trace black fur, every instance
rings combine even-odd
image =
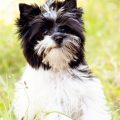
[[[81,8],[77,8],[76,1],[77,0],[67,0],[64,2],[55,2],[53,3],[48,7],[53,8],[59,10],[61,7],[63,10],[59,16],[57,16],[57,19],[52,18],[43,16],[43,14],[47,11],[43,10],[43,7],[39,7],[39,6],[35,4],[35,5],[20,4],[19,6],[20,14],[20,18],[16,20],[18,21],[15,23],[17,23],[19,38],[23,40],[21,42],[22,44],[23,52],[28,62],[31,66],[35,68],[39,68],[41,66],[45,69],[50,69],[49,63],[45,65],[45,64],[42,63],[43,58],[43,54],[44,50],[41,55],[42,56],[38,56],[34,49],[35,45],[37,44],[37,40],[43,40],[45,35],[51,35],[55,33],[55,32],[71,34],[79,37],[80,39],[80,49],[76,50],[79,51],[76,53],[77,59],[71,60],[71,62],[69,64],[70,67],[73,68],[77,67],[80,64],[85,64],[84,53],[84,43],[85,41],[83,23],[82,16],[83,12]]]

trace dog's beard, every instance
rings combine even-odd
[[[42,57],[42,63],[46,65],[49,65],[52,69],[56,70],[60,70],[67,69],[69,67],[69,63],[72,61],[75,61],[77,58],[77,56],[76,56],[79,51],[80,47],[80,42],[79,38],[73,35],[68,35],[70,36],[64,39],[62,44],[61,46],[55,43],[55,42],[51,37],[51,36],[46,35],[48,36],[45,36],[44,40],[40,41],[38,39],[38,44],[36,45],[34,49],[36,53],[37,53],[40,58]]]

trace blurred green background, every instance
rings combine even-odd
[[[84,10],[84,16],[86,33],[86,58],[88,62],[90,67],[92,70],[94,75],[98,77],[101,81],[104,87],[104,91],[106,95],[111,111],[113,118],[113,120],[120,120],[120,47],[120,0],[78,0],[78,6],[81,6]],[[26,62],[23,56],[22,51],[20,48],[20,45],[17,37],[16,32],[15,20],[19,14],[18,7],[18,3],[22,2],[29,3],[35,3],[42,4],[46,1],[42,0],[5,0],[0,3],[0,120],[14,120],[13,110],[12,105],[12,101],[14,94],[14,84],[17,79],[19,79],[20,75],[21,75]]]

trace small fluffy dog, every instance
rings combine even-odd
[[[53,0],[49,0],[41,7],[34,5],[20,4],[19,7],[20,13],[20,17],[17,21],[18,31],[22,46],[24,55],[26,59],[29,64],[25,69],[20,81],[16,85],[16,93],[14,101],[14,107],[16,119],[23,120],[27,116],[28,120],[34,120],[36,115],[39,115],[40,120],[99,120],[110,120],[111,118],[106,104],[106,100],[99,80],[92,76],[84,57],[84,44],[85,42],[84,29],[82,17],[83,12],[81,8],[77,8],[76,0],[65,0],[64,2],[60,2]]]

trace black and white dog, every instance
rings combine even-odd
[[[19,7],[20,13],[20,17],[17,21],[18,31],[22,46],[24,55],[28,63],[22,76],[20,81],[16,85],[16,93],[14,101],[14,107],[15,111],[16,119],[22,120],[27,114],[28,120],[34,120],[35,116],[39,114],[42,120],[97,120],[110,120],[111,118],[106,104],[106,100],[99,80],[92,76],[87,64],[85,60],[84,49],[85,40],[84,31],[84,24],[82,18],[83,12],[81,8],[77,8],[76,0],[65,0],[64,2],[60,2],[53,0],[48,0],[44,5],[40,7],[35,4],[35,5],[20,4]]]

